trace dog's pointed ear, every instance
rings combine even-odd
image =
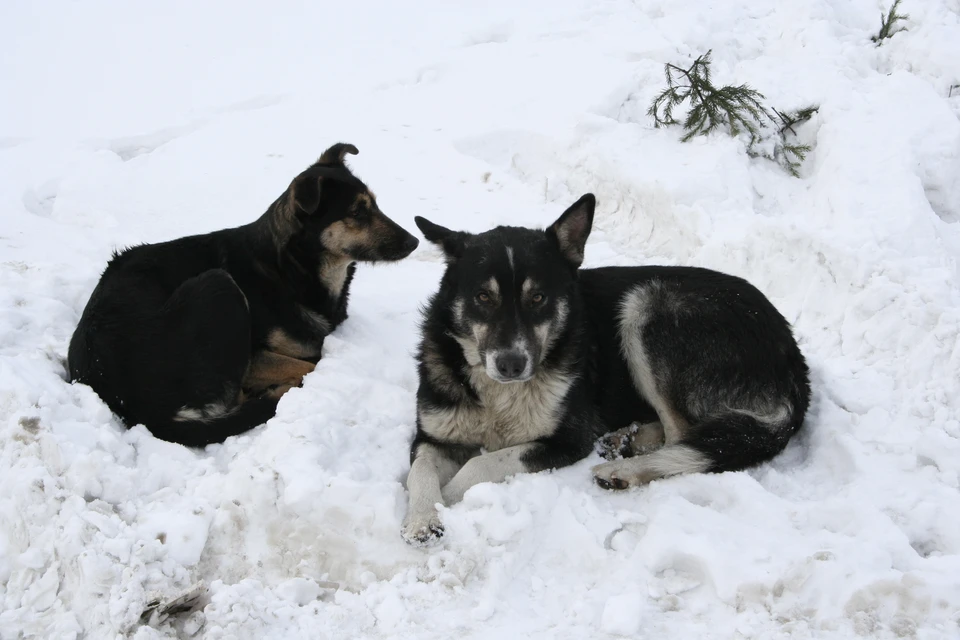
[[[563,213],[556,222],[547,229],[547,234],[555,239],[562,254],[574,267],[579,268],[584,259],[585,245],[591,231],[596,203],[596,197],[589,193],[583,196]]]
[[[357,155],[359,152],[356,146],[348,143],[338,143],[333,145],[323,152],[317,163],[324,164],[343,164],[344,159],[347,154]]]
[[[459,258],[463,252],[466,240],[469,234],[462,232],[451,230],[431,222],[423,217],[417,216],[414,219],[415,223],[428,241],[440,247],[443,251],[448,260],[453,261]]]
[[[339,176],[337,169],[333,167],[321,166],[308,168],[294,179],[290,186],[289,191],[292,202],[297,209],[309,214],[315,213],[319,205],[322,186],[324,181],[330,179],[335,179]]]

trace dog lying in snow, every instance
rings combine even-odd
[[[811,398],[807,367],[786,320],[756,288],[740,278],[700,268],[647,266],[580,269],[594,214],[595,198],[588,193],[545,231],[502,226],[478,235],[448,230],[419,217],[415,221],[427,239],[441,247],[448,263],[439,288],[425,310],[419,354],[418,417],[408,478],[409,508],[401,532],[408,542],[425,545],[444,533],[435,504],[454,504],[476,483],[501,481],[513,474],[562,467],[587,457],[599,436],[604,456],[611,460],[592,469],[597,484],[607,489],[625,489],[677,474],[739,470],[768,460],[780,452],[802,423]]]
[[[279,397],[316,367],[325,337],[346,319],[348,294],[356,262],[396,261],[408,256],[418,245],[418,240],[381,212],[371,191],[344,165],[344,155],[359,153],[353,145],[340,143],[328,148],[314,165],[303,171],[257,221],[237,228],[127,249],[114,255],[93,292],[70,343],[68,358],[71,380],[89,385],[127,425],[142,423],[159,438],[195,447],[218,442],[261,424],[274,415]]]

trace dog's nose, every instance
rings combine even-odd
[[[404,251],[408,254],[413,252],[419,245],[419,239],[412,235],[409,235],[404,244]]]
[[[504,379],[514,379],[518,378],[523,374],[527,367],[528,359],[526,355],[522,353],[513,351],[497,355],[495,363],[498,372]]]

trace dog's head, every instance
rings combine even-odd
[[[470,365],[483,367],[488,377],[500,383],[523,382],[532,378],[557,338],[565,329],[587,238],[591,230],[596,198],[587,193],[568,209],[546,231],[513,227],[499,227],[481,234],[452,231],[418,216],[415,221],[427,240],[441,247],[448,263],[440,293],[446,292],[442,303],[449,305],[453,334],[463,348],[466,360]]]
[[[399,260],[409,255],[418,245],[419,241],[388,217],[379,209],[374,195],[364,183],[350,172],[344,162],[345,154],[358,154],[357,148],[350,144],[338,143],[326,150],[316,163],[295,178],[285,194],[278,202],[279,209],[273,220],[273,233],[278,246],[282,247],[295,238],[300,242],[341,259],[367,262]]]

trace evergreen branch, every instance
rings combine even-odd
[[[807,121],[817,112],[819,106],[810,106],[792,111],[768,110],[763,103],[764,95],[746,84],[717,87],[711,83],[711,50],[694,60],[687,69],[668,63],[663,67],[667,87],[654,98],[646,113],[654,119],[655,127],[681,124],[684,130],[681,141],[686,142],[697,136],[709,134],[717,130],[723,130],[735,137],[742,135],[748,136],[747,153],[752,157],[762,157],[778,163],[794,176],[799,176],[799,168],[812,147],[787,141],[787,134],[797,136],[794,127]],[[682,123],[675,116],[674,109],[684,103],[688,103],[689,109]],[[773,151],[760,150],[761,145],[772,139]]]
[[[883,40],[888,39],[897,33],[907,29],[904,27],[896,29],[896,23],[902,21],[909,19],[909,14],[898,14],[897,10],[902,0],[894,0],[886,16],[881,13],[881,27],[878,33],[870,38],[878,46],[882,45]]]
[[[771,109],[781,122],[778,131],[779,135],[784,135],[788,131],[794,135],[798,135],[793,127],[809,120],[814,114],[818,112],[819,106],[815,105],[811,105],[791,112],[781,112],[775,108]]]

